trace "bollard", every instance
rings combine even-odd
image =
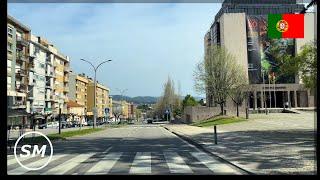
[[[246,119],[249,119],[249,111],[247,107],[246,110]]]
[[[216,124],[214,127],[214,136],[215,144],[217,144],[217,137]]]

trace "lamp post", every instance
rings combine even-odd
[[[93,110],[94,114],[94,119],[93,128],[95,128],[96,124],[96,117],[97,119],[96,114],[97,113],[96,110],[97,112],[96,105],[96,73],[98,68],[103,64],[107,62],[113,61],[111,60],[107,60],[102,62],[96,66],[94,66],[91,62],[84,59],[79,59],[81,60],[88,63],[93,67],[94,71],[94,106]]]

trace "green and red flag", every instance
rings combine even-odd
[[[304,14],[269,14],[268,17],[268,37],[273,39],[278,38],[304,38]]]

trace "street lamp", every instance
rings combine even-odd
[[[113,60],[108,60],[104,61],[99,64],[97,65],[99,66],[94,66],[91,62],[84,59],[79,59],[81,60],[88,63],[93,67],[94,71],[94,111],[93,109],[94,115],[94,119],[93,128],[95,128],[96,124],[96,75],[97,69],[103,64],[111,61]]]

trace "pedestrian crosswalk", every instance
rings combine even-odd
[[[30,174],[56,175],[65,174],[82,174],[86,175],[105,174],[111,174],[115,172],[120,172],[114,174],[196,174],[200,173],[199,168],[200,168],[202,174],[242,174],[239,170],[214,158],[203,152],[183,152],[183,153],[171,151],[159,152],[114,152],[106,151],[101,153],[69,154],[59,154],[53,155],[52,159],[47,166],[40,170],[34,171],[30,171],[18,165],[13,155],[8,155],[8,159],[7,163],[9,175]],[[20,161],[27,166],[38,167],[44,164],[49,159],[45,158],[37,158],[35,159],[29,158]]]

